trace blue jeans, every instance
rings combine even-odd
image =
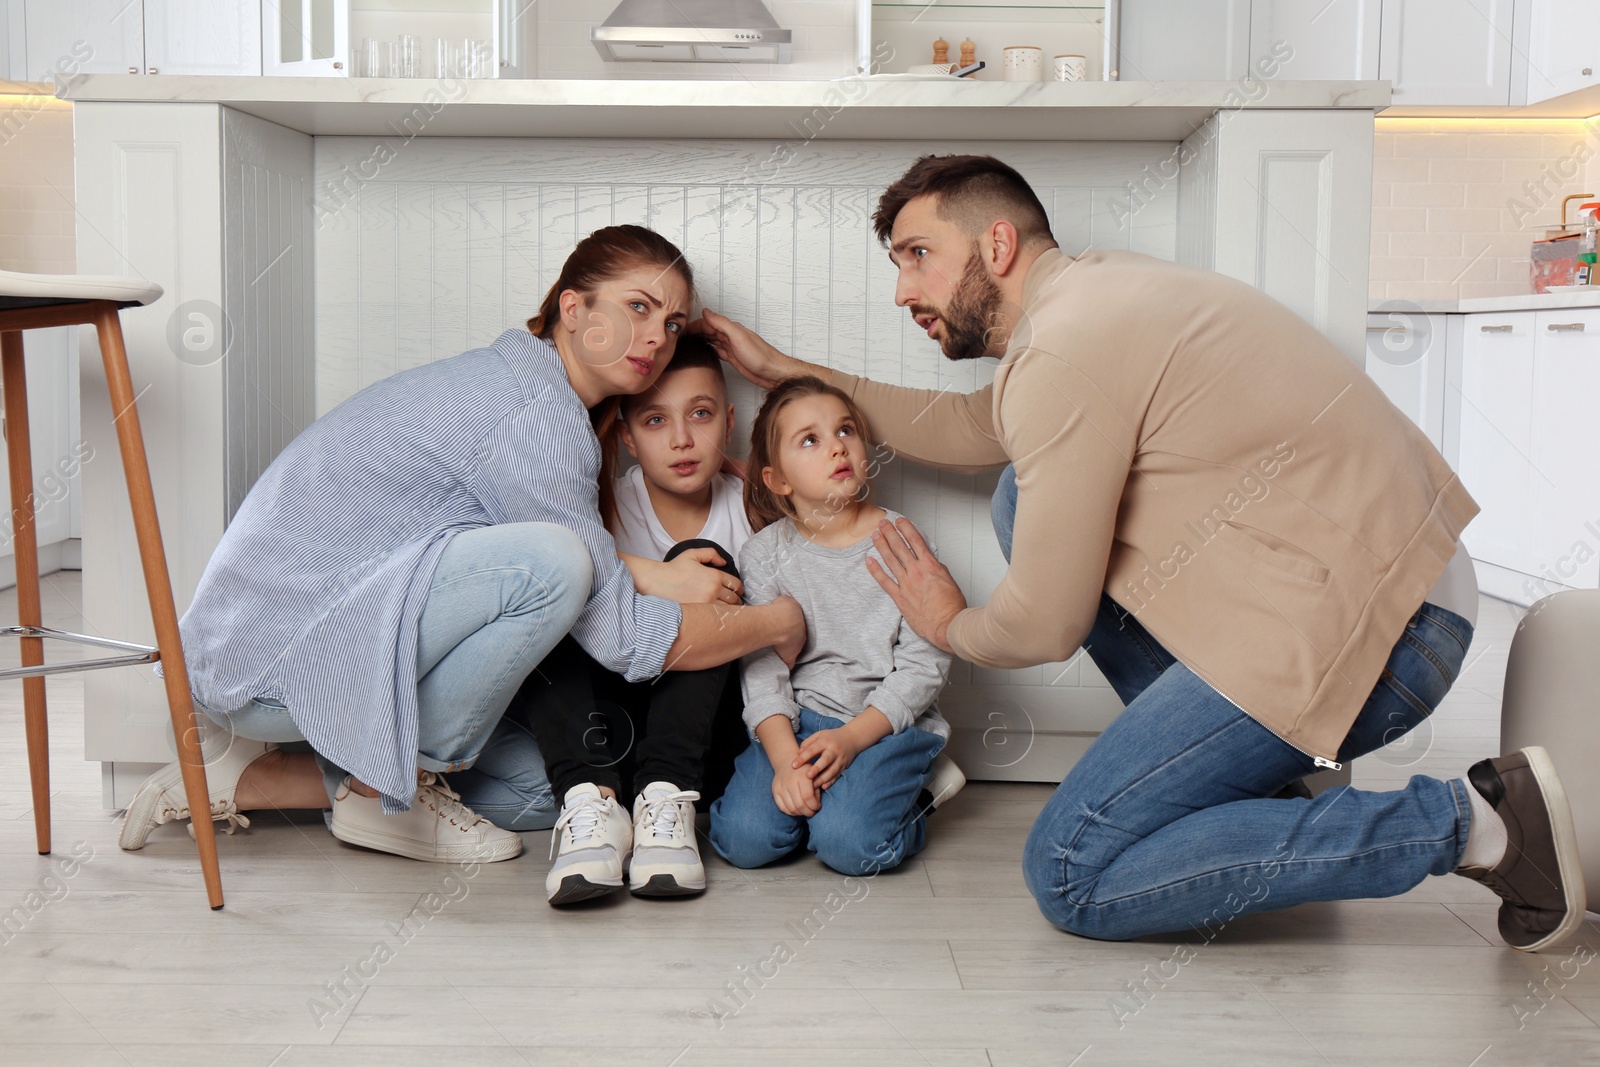
[[[1024,851],[1024,876],[1044,915],[1060,929],[1094,938],[1121,939],[1189,929],[1209,940],[1234,917],[1313,901],[1392,896],[1457,867],[1470,825],[1470,806],[1462,784],[1415,775],[1404,789],[1375,793],[1340,786],[1310,800],[1272,798],[1282,786],[1315,770],[1312,759],[1253,720],[1170,655],[1132,616],[1105,595],[1085,649],[1127,705],[1065,778],[1035,822]],[[1465,618],[1425,602],[1412,616],[1337,755],[1344,762],[1380,747],[1416,726],[1438,706],[1459,671],[1473,632]],[[995,529],[1008,559],[1016,498],[1015,473],[1008,467],[993,498]]]
[[[545,774],[543,756],[528,729],[503,715],[518,687],[575,622],[589,594],[591,566],[587,552],[572,532],[552,524],[520,523],[482,527],[454,534],[439,559],[418,626],[418,767],[443,774],[469,807],[502,828],[518,831],[548,829],[560,811]],[[303,740],[282,703],[259,699],[231,714],[206,713],[239,736],[278,743]],[[346,772],[318,757],[331,796]]]
[[[771,793],[774,774],[766,749],[752,742],[735,760],[734,775],[723,795],[711,807],[709,840],[719,855],[738,868],[753,868],[775,862],[805,845],[829,867],[846,875],[866,875],[892,868],[923,850],[926,837],[926,816],[918,801],[934,759],[944,747],[944,738],[916,727],[883,738],[860,753],[824,793],[821,810],[810,818],[783,814]],[[811,734],[845,725],[841,720],[802,708],[796,738],[803,743]]]

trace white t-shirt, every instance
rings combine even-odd
[[[614,536],[617,551],[660,561],[677,541],[662,526],[653,509],[641,468],[634,465],[616,480],[616,496],[619,526]],[[710,510],[704,528],[695,536],[714,542],[732,554],[731,562],[735,562],[744,542],[753,534],[743,506],[741,480],[727,472],[719,472],[711,482],[712,494]]]

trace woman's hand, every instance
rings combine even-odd
[[[733,365],[746,379],[768,390],[784,379],[809,374],[827,375],[823,369],[784,354],[747,327],[705,307],[701,318],[690,323],[690,332],[704,336],[723,359]]]
[[[742,603],[742,584],[739,579],[715,568],[725,562],[720,553],[710,548],[702,547],[686,550],[669,562],[661,562],[627,554],[619,554],[633,575],[636,590],[641,593],[663,597],[681,603],[718,603],[737,605]]]

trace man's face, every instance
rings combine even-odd
[[[956,223],[938,216],[935,198],[926,195],[909,201],[897,215],[890,236],[890,257],[898,269],[896,305],[907,307],[917,324],[939,343],[946,358],[961,360],[1001,354],[992,343],[1001,325],[998,314],[1003,294],[988,269],[979,244]]]

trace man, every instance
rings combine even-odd
[[[991,386],[969,395],[887,386],[785,356],[740,325],[707,310],[703,327],[724,356],[758,386],[812,372],[846,389],[897,453],[943,469],[978,471],[1008,464],[994,500],[995,527],[1010,568],[987,604],[973,608],[909,522],[880,529],[877,542],[889,569],[868,565],[920,635],[978,665],[1009,668],[1068,659],[1081,644],[1127,705],[1057,789],[1034,826],[1023,856],[1027,882],[1047,917],[1065,931],[1115,940],[1187,928],[1215,930],[1236,916],[1310,901],[1398,895],[1432,874],[1458,873],[1484,882],[1503,897],[1499,926],[1509,945],[1530,951],[1564,940],[1582,921],[1586,902],[1569,810],[1548,755],[1536,748],[1481,762],[1453,782],[1418,776],[1394,793],[1334,789],[1315,798],[1275,796],[1318,766],[1333,767],[1399,737],[1435,709],[1460,670],[1476,617],[1477,585],[1458,534],[1479,509],[1442,457],[1357,368],[1306,322],[1253,288],[1215,274],[1125,252],[1061,253],[1037,197],[1015,170],[988,156],[923,157],[881,196],[873,223],[900,275],[895,296],[951,359],[1001,357]]]

